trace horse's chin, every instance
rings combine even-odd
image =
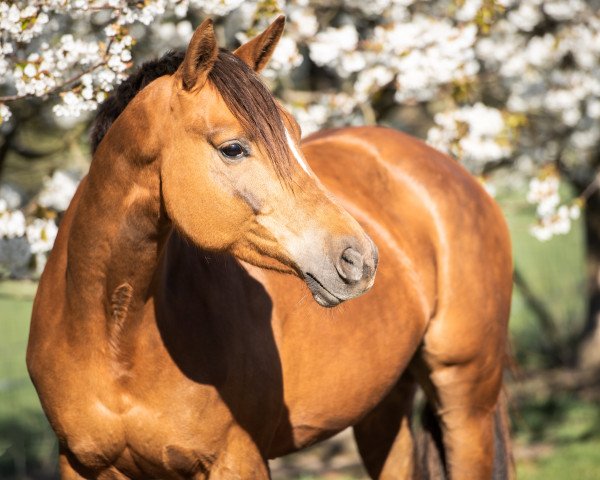
[[[313,297],[318,304],[323,307],[328,308],[332,308],[342,303],[344,301],[329,294],[324,295],[323,293],[317,292],[318,293],[313,293]]]
[[[316,302],[320,305],[327,308],[331,308],[336,306],[343,302],[345,299],[336,295],[326,288],[315,276],[310,273],[304,273],[304,279]]]

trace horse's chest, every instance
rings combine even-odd
[[[173,403],[170,408],[166,406],[158,410],[144,406],[139,406],[132,409],[122,420],[126,435],[128,452],[119,459],[116,466],[123,470],[128,470],[130,460],[147,475],[163,477],[180,476],[191,477],[209,470],[221,446],[230,417],[227,412],[212,408],[213,414],[204,421],[190,404],[185,407]]]
[[[64,433],[63,440],[72,454],[87,468],[100,471],[114,467],[129,477],[150,476],[164,478],[191,477],[208,471],[219,450],[231,418],[227,412],[217,408],[211,408],[212,414],[203,421],[196,410],[188,405],[184,407],[174,402],[170,405],[157,406],[144,403],[134,403],[129,399],[123,399],[123,404],[129,403],[128,411],[115,413],[100,401],[90,397],[78,414],[63,414],[60,419],[61,429]]]

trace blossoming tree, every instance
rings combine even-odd
[[[426,2],[414,0],[296,0],[146,0],[137,3],[120,0],[20,0],[0,3],[0,129],[3,139],[0,149],[0,170],[10,150],[26,150],[15,138],[21,123],[32,115],[43,115],[62,127],[74,125],[75,119],[88,117],[135,64],[147,57],[184,44],[201,16],[214,16],[223,39],[245,40],[281,11],[287,15],[288,25],[265,77],[300,122],[306,135],[324,126],[372,123],[393,123],[425,138],[430,144],[453,155],[492,189],[487,180],[491,173],[508,167],[530,183],[526,199],[536,206],[538,220],[530,230],[541,242],[567,232],[584,207],[590,277],[590,325],[596,333],[592,344],[600,345],[600,201],[598,171],[600,164],[600,0],[439,0]],[[5,186],[0,192],[0,261],[15,275],[24,275],[32,262],[40,268],[56,234],[56,223],[74,191],[78,180],[60,170],[47,180],[40,194],[27,206]],[[568,182],[577,193],[575,201],[561,201],[559,182]],[[585,355],[600,365],[600,356]]]

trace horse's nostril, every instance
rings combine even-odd
[[[363,275],[363,263],[364,265],[363,255],[352,247],[347,247],[342,253],[337,263],[337,269],[340,276],[343,279],[348,283],[356,283],[362,279]]]

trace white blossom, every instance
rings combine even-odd
[[[327,66],[332,67],[340,65],[340,56],[345,53],[346,54],[352,53],[356,48],[358,41],[358,33],[356,29],[353,25],[345,25],[339,28],[330,27],[316,35],[314,40],[309,45],[311,59],[319,66]]]
[[[0,103],[0,125],[5,122],[8,122],[12,114],[8,106],[2,103]]]
[[[61,170],[56,170],[52,176],[44,181],[44,185],[38,196],[38,204],[46,208],[50,208],[55,210],[61,212],[66,210],[77,188],[80,179],[74,175]]]
[[[469,78],[478,72],[479,66],[475,59],[474,47],[477,29],[473,24],[455,28],[450,21],[418,15],[404,22],[400,22],[390,27],[375,27],[373,39],[369,44],[370,48],[376,52],[377,63],[388,67],[396,75],[396,101],[401,102],[413,100],[424,101],[432,98],[440,86],[458,80]]]
[[[544,13],[556,20],[563,21],[572,19],[579,13],[585,9],[585,4],[580,0],[569,0],[568,2],[563,0],[546,0],[542,5]]]
[[[2,183],[0,186],[0,202],[3,202],[0,208],[0,212],[8,210],[14,210],[19,208],[23,205],[24,196],[22,192],[19,188],[12,184],[8,183]]]
[[[554,236],[567,234],[571,230],[572,222],[580,217],[581,211],[580,207],[576,200],[572,205],[562,204],[559,191],[560,182],[559,177],[553,173],[542,177],[533,178],[529,184],[529,190],[527,195],[527,199],[531,204],[536,205],[537,223],[531,227],[531,233],[538,239],[542,241],[548,240]]]
[[[265,76],[274,78],[278,75],[284,75],[294,68],[298,66],[302,63],[304,58],[299,52],[296,42],[291,37],[283,36],[280,40],[272,56],[269,66],[264,72]]]
[[[497,161],[507,157],[512,153],[512,147],[505,141],[506,125],[502,113],[496,109],[478,103],[472,106],[466,106],[459,109],[438,113],[434,118],[435,126],[429,130],[427,140],[433,146],[443,151],[451,153],[469,165],[475,170],[479,170],[486,162]]]
[[[27,226],[26,231],[27,239],[30,245],[31,251],[33,254],[37,254],[49,252],[52,248],[58,231],[58,227],[53,219],[48,219],[36,218],[31,224]]]
[[[313,10],[305,7],[298,7],[288,3],[286,11],[289,18],[289,27],[286,27],[286,30],[290,29],[294,30],[299,39],[310,39],[315,36],[319,28],[319,24]]]
[[[381,65],[376,65],[376,66],[363,70],[359,73],[356,81],[354,85],[355,92],[359,100],[365,101],[384,86],[390,83],[394,78],[393,72]]]
[[[459,21],[470,21],[474,19],[476,15],[479,11],[482,5],[483,1],[481,0],[465,0],[456,13],[455,16]]]
[[[508,14],[508,19],[516,26],[520,29],[529,32],[542,20],[542,13],[539,7],[539,1],[525,0],[518,3],[519,7]]]
[[[9,210],[6,200],[0,198],[0,239],[3,238],[11,239],[25,235],[26,221],[23,212],[19,210]]]
[[[580,214],[579,207],[570,207],[563,205],[550,214],[540,218],[538,222],[531,227],[531,232],[539,241],[546,241],[557,235],[563,235],[570,232],[572,225],[572,221],[578,218]]]
[[[537,205],[537,214],[541,217],[545,217],[555,212],[556,209],[560,202],[559,187],[559,178],[555,175],[549,175],[545,178],[533,178],[529,184],[529,190],[527,195],[527,199],[529,203]]]

